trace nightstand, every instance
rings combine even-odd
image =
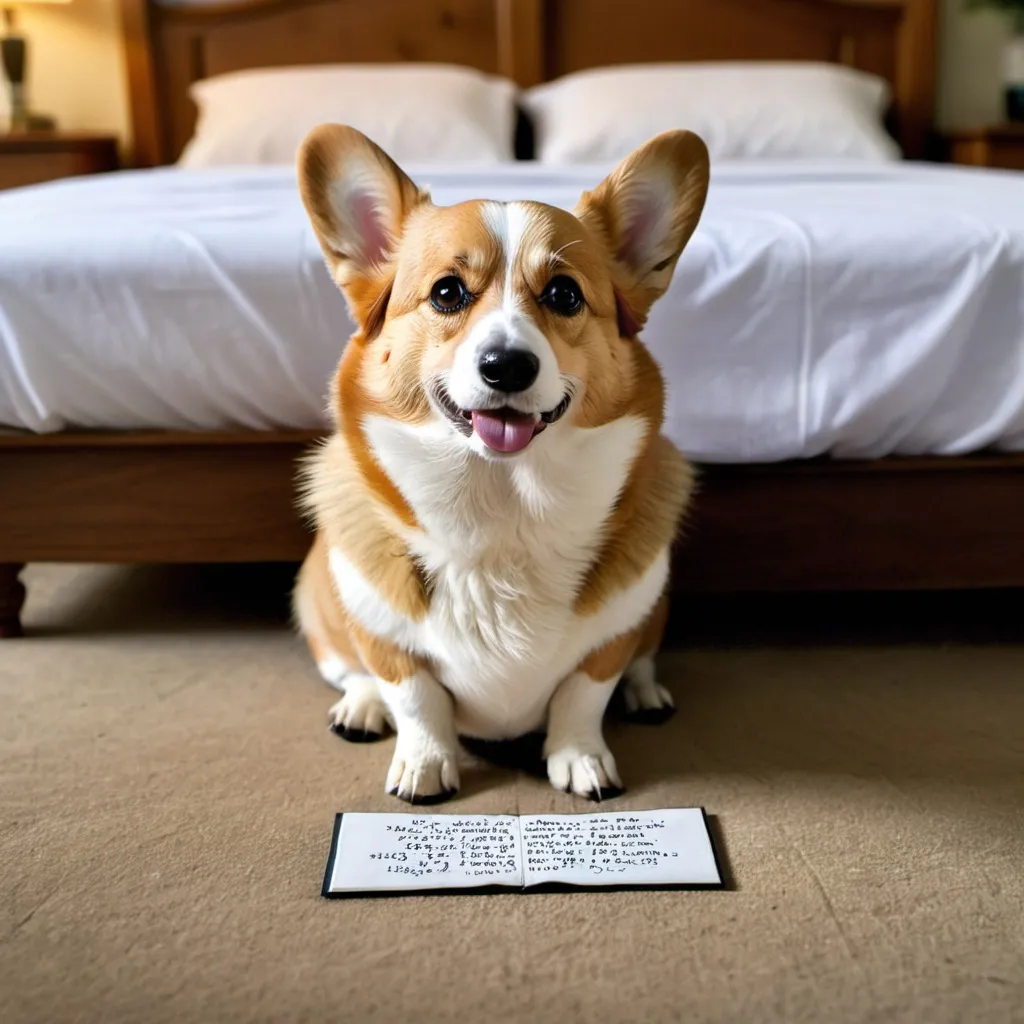
[[[117,142],[115,136],[87,133],[59,133],[0,134],[0,189],[28,185],[65,177],[117,170],[119,165]]]
[[[1024,122],[985,127],[977,129],[956,131],[948,134],[949,160],[958,164],[1017,170],[1024,170]]]

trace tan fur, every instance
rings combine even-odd
[[[307,491],[307,507],[316,513],[331,545],[340,548],[398,611],[422,619],[429,598],[424,580],[377,504],[404,526],[416,528],[416,518],[397,485],[379,467],[361,433],[367,411],[386,409],[391,418],[420,423],[431,415],[421,380],[450,365],[458,341],[478,319],[501,303],[505,264],[474,202],[437,209],[378,148],[340,126],[323,126],[307,139],[299,159],[303,196],[328,259],[360,325],[378,317],[373,339],[363,330],[351,338],[335,377],[334,408],[344,446],[336,439],[316,460]],[[521,259],[513,271],[522,277],[525,309],[545,332],[562,370],[585,381],[584,396],[573,416],[578,427],[598,427],[627,415],[639,416],[647,425],[647,437],[608,525],[605,541],[583,583],[575,606],[580,615],[594,613],[612,593],[638,579],[660,549],[673,538],[692,489],[692,471],[672,445],[659,434],[663,419],[664,384],[653,358],[635,338],[619,336],[614,292],[619,288],[640,323],[670,278],[675,259],[655,270],[630,265],[621,240],[622,190],[636,170],[635,155],[580,201],[575,215],[539,204],[526,204],[543,213],[542,227],[521,242]],[[361,273],[345,252],[324,199],[343,152],[355,145],[359,157],[380,164],[400,215],[385,227],[397,239],[401,235],[403,257]],[[692,231],[707,188],[706,149],[690,133],[666,133],[644,148],[673,150],[674,166],[689,167],[670,247],[676,258]],[[586,295],[588,316],[558,318],[535,301],[555,268],[576,278]],[[462,314],[446,317],[422,309],[431,284],[446,272],[459,274],[478,299]]]
[[[342,161],[350,168],[356,167],[381,190],[375,208],[376,217],[388,247],[394,251],[409,213],[428,199],[386,153],[358,131],[347,126],[326,124],[314,129],[303,142],[297,157],[298,179],[301,196],[333,277],[346,296],[360,327],[365,328],[367,315],[387,288],[393,269],[389,262],[370,259],[354,243],[359,234],[348,224],[340,224],[337,219],[338,204],[334,200],[334,185],[344,178]]]
[[[601,239],[608,257],[614,288],[622,294],[638,327],[645,323],[651,304],[666,290],[679,255],[695,228],[706,197],[709,176],[706,146],[697,136],[685,133],[665,133],[626,159],[599,187],[583,196],[574,213]],[[588,394],[593,417],[601,423],[632,412],[649,423],[646,447],[639,455],[610,521],[605,541],[579,593],[576,608],[579,614],[591,614],[602,606],[610,594],[640,577],[657,553],[674,537],[693,488],[693,471],[673,445],[659,434],[663,420],[664,386],[660,372],[647,350],[634,339],[620,339],[626,348],[611,348],[619,353],[616,377],[602,375],[601,379],[613,388],[610,395],[593,388]],[[642,163],[656,153],[663,161],[664,172],[678,176],[679,193],[666,243],[666,258],[652,265],[635,262],[636,250],[627,244],[624,224],[631,182]]]
[[[320,663],[333,653],[325,641],[320,638],[319,634],[307,630],[305,638],[315,662]]]
[[[343,610],[332,581],[328,552],[337,549],[396,613],[418,623],[430,610],[431,584],[409,551],[409,539],[423,530],[398,481],[386,474],[366,438],[366,421],[371,414],[410,424],[425,424],[437,415],[427,396],[426,383],[452,367],[460,344],[480,319],[501,306],[509,284],[520,308],[547,338],[561,375],[580,382],[582,395],[566,415],[577,429],[596,429],[630,416],[644,424],[643,438],[577,593],[574,610],[580,617],[593,616],[617,593],[639,581],[673,540],[693,486],[692,471],[675,447],[661,435],[666,390],[659,369],[634,332],[668,285],[678,256],[697,223],[708,183],[707,152],[700,140],[686,132],[665,133],[622,163],[599,187],[583,196],[574,214],[535,203],[525,204],[527,228],[510,269],[480,201],[437,208],[383,152],[352,129],[326,125],[310,135],[298,158],[302,195],[332,275],[345,294],[358,327],[339,364],[331,395],[337,433],[310,461],[305,472],[304,506],[316,520],[317,537],[298,580],[303,599],[317,609],[315,628],[306,630],[315,657],[322,661],[328,651],[387,682],[397,683],[430,666],[426,661],[367,631]],[[578,668],[597,680],[614,679],[636,655],[655,652],[668,614],[664,596],[639,627],[604,642],[584,657]],[[653,167],[670,207],[654,228],[641,230],[630,220],[635,187],[641,196]],[[576,316],[559,316],[538,300],[554,274],[570,274],[584,293],[585,309]],[[441,314],[428,302],[432,285],[445,275],[458,275],[474,298],[465,311]],[[338,202],[338,187],[360,193],[360,202]]]
[[[696,227],[706,198],[710,174],[707,147],[699,137],[690,132],[674,131],[661,134],[627,157],[596,189],[584,194],[574,212],[604,243],[614,264],[614,284],[626,301],[639,329],[645,322],[651,306],[666,290],[679,257]],[[656,161],[662,174],[670,175],[676,190],[676,198],[669,211],[670,222],[664,247],[653,261],[637,261],[637,243],[626,231],[627,215],[631,205],[631,191],[634,182],[652,161]]]
[[[395,484],[382,469],[362,437],[362,421],[368,410],[377,407],[378,397],[368,393],[363,380],[373,379],[373,358],[366,350],[365,342],[357,339],[345,352],[335,379],[333,392],[336,420],[341,435],[345,440],[347,453],[358,469],[359,475],[364,483],[401,523],[408,526],[416,526],[416,518],[408,503]],[[397,412],[405,412],[406,418],[425,417],[430,413],[425,401],[420,395],[410,402],[406,396],[410,393],[399,387],[394,404]]]
[[[413,677],[420,668],[430,668],[425,660],[402,650],[394,644],[375,636],[350,620],[351,634],[362,661],[370,673],[382,681],[393,684],[398,684]]]
[[[660,551],[674,539],[693,486],[693,470],[671,443],[660,435],[656,435],[637,459],[626,488],[610,518],[605,540],[586,576],[576,602],[577,613],[583,615],[593,614],[602,607],[609,595],[640,578]]]
[[[603,682],[620,674],[638,656],[653,656],[660,646],[668,616],[669,606],[669,596],[667,591],[660,599],[646,620],[640,627],[612,639],[590,653],[581,661],[578,668],[596,682]]]
[[[635,655],[639,638],[642,632],[642,628],[623,634],[608,641],[587,655],[578,666],[578,670],[584,673],[596,682],[604,682],[620,675]]]
[[[394,506],[361,484],[365,479],[363,466],[355,459],[351,446],[343,435],[336,435],[311,458],[305,470],[303,505],[316,517],[318,532],[313,549],[307,559],[322,563],[315,572],[330,579],[326,553],[336,547],[367,579],[372,579],[377,590],[395,611],[417,622],[424,617],[429,605],[428,583],[392,524],[395,518]],[[318,595],[338,603],[333,587],[319,586]]]
[[[385,682],[398,683],[411,677],[424,662],[371,634],[353,621],[337,598],[332,581],[328,561],[328,550],[323,533],[318,535],[300,571],[298,586],[307,591],[317,612],[316,631],[307,627],[306,638],[314,659],[319,662],[331,655],[339,656],[352,671],[372,674]]]
[[[327,550],[323,533],[318,533],[311,549],[301,568],[296,591],[305,591],[308,601],[307,607],[315,610],[315,622],[305,622],[305,636],[315,661],[319,663],[332,654],[340,658],[351,671],[365,671],[351,634],[348,616],[334,591],[327,560]]]

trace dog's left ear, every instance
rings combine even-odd
[[[345,295],[352,312],[365,334],[373,336],[376,319],[383,316],[393,275],[392,261],[407,217],[413,208],[429,200],[384,151],[356,129],[344,125],[326,124],[314,129],[306,138],[298,152],[297,169],[301,196],[333,277]]]
[[[652,304],[668,289],[676,263],[696,227],[705,203],[709,179],[709,156],[704,142],[694,133],[679,130],[662,133],[628,156],[594,191],[584,193],[573,213],[605,242],[613,261],[621,333],[633,334],[644,324]]]

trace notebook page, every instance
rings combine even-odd
[[[499,884],[519,888],[522,884],[518,818],[507,815],[416,815],[397,813],[347,813],[343,816],[326,893],[406,891],[446,888],[452,889]]]
[[[523,815],[520,820],[524,865],[524,880],[526,887],[552,882],[583,886],[620,885],[643,886],[668,885],[715,885],[722,884],[704,817],[699,808],[570,815]]]

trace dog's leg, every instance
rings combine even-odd
[[[373,742],[383,738],[391,721],[388,711],[381,697],[377,680],[370,676],[353,673],[346,673],[342,687],[344,696],[332,706],[329,712],[330,729],[346,741],[359,743]]]
[[[549,705],[545,748],[549,780],[555,788],[596,800],[602,800],[620,794],[623,788],[614,759],[604,740],[602,727],[605,710],[625,668],[636,650],[642,630],[636,630],[614,639],[589,654],[558,687]]]
[[[328,710],[330,729],[348,742],[373,742],[384,737],[391,719],[380,694],[376,679],[366,674],[361,665],[349,663],[315,634],[309,633],[306,638],[322,678],[331,686],[341,691],[343,696]]]
[[[628,667],[623,676],[623,688],[622,699],[625,706],[624,718],[630,722],[645,725],[655,725],[665,723],[675,712],[674,701],[669,690],[656,680],[654,654],[646,654],[635,659]]]
[[[333,688],[344,691],[344,678],[352,672],[360,672],[361,668],[346,627],[345,616],[331,584],[323,541],[318,534],[300,570],[292,596],[293,620],[306,641],[321,678]]]
[[[669,691],[656,680],[654,657],[661,643],[668,615],[668,593],[662,597],[651,613],[643,627],[637,647],[637,653],[624,672],[622,694],[626,721],[650,725],[663,723],[675,713],[674,700]]]
[[[619,679],[618,674],[599,682],[583,671],[575,671],[560,684],[551,701],[548,712],[547,735],[544,748],[549,780],[555,788],[594,800],[608,799],[623,792],[614,758],[604,741],[602,725],[605,710]]]
[[[308,645],[321,677],[344,695],[329,710],[329,720],[332,731],[350,742],[369,742],[383,738],[390,720],[375,679],[367,673],[359,657],[345,612],[336,596],[330,578],[323,540],[318,536],[300,571],[293,595],[293,616]]]
[[[397,683],[380,682],[380,690],[397,730],[396,750],[387,776],[386,791],[413,804],[438,803],[451,797],[459,788],[458,758],[459,747],[455,726],[453,701],[450,695],[425,668],[420,668]]]
[[[306,632],[305,638],[320,677],[331,687],[342,692],[347,691],[346,679],[354,672],[360,671],[346,662],[331,646],[316,633]]]
[[[453,699],[434,677],[427,663],[416,655],[351,623],[350,627],[361,661],[374,676],[378,690],[397,733],[396,748],[386,781],[386,792],[414,804],[438,803],[452,796],[459,788],[458,764],[460,748],[456,732]]]

